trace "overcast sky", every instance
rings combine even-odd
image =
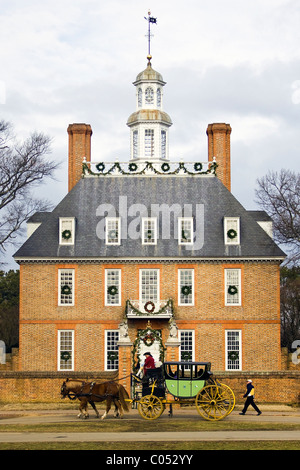
[[[207,143],[206,128],[209,123],[224,122],[231,124],[232,192],[246,209],[256,209],[255,196],[256,179],[265,175],[269,169],[277,171],[284,167],[299,171],[300,103],[300,0],[151,0],[0,0],[0,118],[13,122],[17,136],[24,139],[33,131],[43,132],[53,138],[52,158],[63,163],[56,175],[57,181],[49,181],[43,187],[44,195],[57,204],[67,192],[68,123],[83,122],[92,125],[92,161],[117,160],[128,161],[130,152],[129,129],[126,125],[127,118],[135,109],[135,87],[131,84],[147,64],[147,23],[144,18],[150,8],[152,16],[157,18],[157,25],[152,26],[152,67],[161,73],[167,84],[164,90],[164,109],[174,122],[169,132],[170,144],[170,160],[207,161]]]

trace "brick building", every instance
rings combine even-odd
[[[143,353],[149,349],[156,360],[199,360],[212,362],[212,371],[279,371],[281,367],[280,332],[279,267],[285,256],[272,239],[272,223],[264,212],[246,211],[230,191],[230,125],[222,123],[210,124],[207,129],[208,143],[208,159],[204,162],[175,162],[169,158],[168,148],[171,119],[163,109],[163,78],[152,66],[149,58],[147,68],[138,75],[134,83],[136,90],[136,109],[129,118],[131,156],[128,163],[94,162],[91,157],[91,126],[86,124],[72,124],[68,127],[69,143],[69,192],[51,213],[37,213],[28,222],[28,239],[15,255],[15,259],[20,265],[20,371],[119,371],[119,377],[127,376],[138,362],[143,361]]]

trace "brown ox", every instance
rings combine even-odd
[[[62,398],[68,397],[69,399],[73,400],[77,398],[80,402],[79,410],[80,412],[78,417],[88,418],[89,416],[87,409],[88,404],[90,404],[96,412],[97,418],[99,418],[99,414],[94,402],[101,402],[106,401],[106,409],[101,419],[104,419],[110,410],[112,402],[115,406],[115,417],[123,417],[124,411],[129,411],[126,399],[130,399],[126,390],[122,385],[112,381],[100,383],[92,382],[86,382],[74,379],[68,379],[63,382],[61,389]]]

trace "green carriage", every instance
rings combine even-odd
[[[142,395],[137,404],[138,410],[140,414],[144,419],[151,420],[157,419],[164,411],[168,403],[171,411],[173,404],[195,404],[198,412],[203,418],[210,420],[219,420],[224,418],[230,414],[234,408],[235,404],[235,397],[233,391],[226,385],[215,380],[211,371],[211,364],[208,362],[184,362],[164,362],[160,368],[153,369],[149,369],[143,380],[142,387]]]

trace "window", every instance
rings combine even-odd
[[[75,219],[72,217],[68,218],[59,218],[59,244],[64,245],[74,245],[75,241]]]
[[[156,307],[159,301],[159,269],[141,269],[140,272],[140,295],[141,311],[147,302],[153,302]]]
[[[157,219],[155,218],[142,218],[142,244],[147,245],[156,245],[157,243]]]
[[[224,236],[225,244],[230,245],[238,245],[240,242],[240,220],[237,216],[237,218],[230,217],[226,217],[225,219],[224,217]]]
[[[178,305],[194,305],[194,269],[179,269],[178,274],[178,283],[179,287],[178,292]]]
[[[138,107],[140,107],[141,109],[142,105],[142,90],[140,87],[138,90]]]
[[[74,370],[74,330],[59,330],[58,333],[58,371],[69,370]]]
[[[120,238],[121,240],[120,233],[120,218],[111,218],[107,217],[106,220],[106,244],[109,245],[120,245]]]
[[[74,281],[75,273],[74,269],[58,269],[58,306],[70,306],[74,305],[74,289],[75,285]]]
[[[194,359],[194,331],[192,330],[179,330],[180,348],[180,361],[193,361]]]
[[[161,107],[161,90],[159,87],[157,90],[157,106],[158,108]]]
[[[225,305],[229,306],[232,305],[241,305],[241,269],[225,269]]]
[[[121,269],[105,269],[105,305],[121,305]]]
[[[161,133],[161,158],[166,158],[166,131],[162,130]]]
[[[193,244],[193,218],[191,217],[181,218],[181,216],[178,220],[178,241],[179,245],[189,245]]]
[[[154,93],[153,88],[149,87],[147,87],[145,91],[145,98],[146,104],[153,104],[154,100]]]
[[[241,370],[241,330],[227,330],[226,333],[226,370]]]
[[[145,157],[148,158],[154,157],[154,130],[152,129],[146,129],[145,132]]]
[[[105,333],[105,370],[114,370],[118,369],[119,365],[118,343],[119,339],[119,331],[117,330],[106,330]]]
[[[136,130],[134,131],[133,132],[133,144],[132,142],[133,148],[133,158],[138,158],[138,131]]]

